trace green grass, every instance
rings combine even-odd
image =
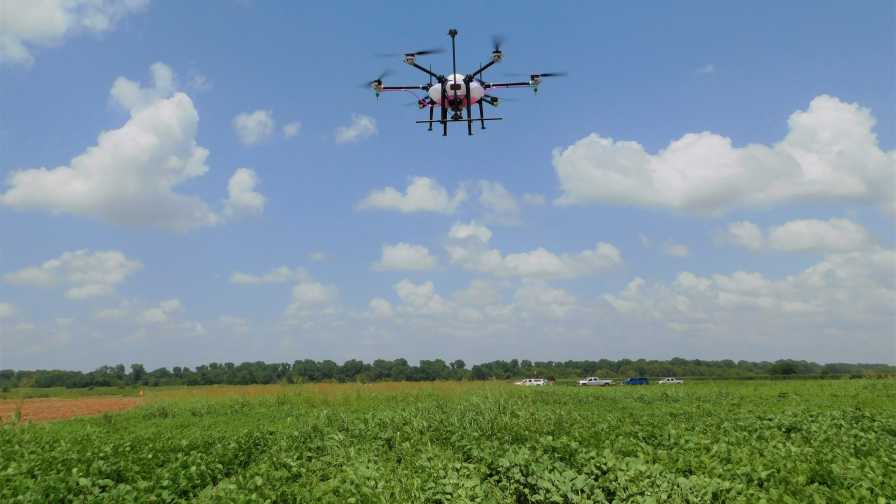
[[[0,502],[324,502],[341,503],[494,502],[519,503],[552,502],[892,502],[896,492],[896,380],[846,380],[842,381],[705,382],[674,386],[586,388],[562,387],[524,388],[499,383],[282,386],[277,394],[234,397],[177,390],[126,413],[47,424],[0,427]]]

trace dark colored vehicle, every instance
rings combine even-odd
[[[628,385],[645,385],[649,384],[649,382],[647,378],[641,377],[638,377],[634,378],[630,378],[624,381],[623,384]]]

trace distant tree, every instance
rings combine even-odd
[[[146,376],[146,372],[143,365],[139,363],[131,363],[130,384],[144,384]]]

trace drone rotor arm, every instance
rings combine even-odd
[[[441,76],[420,65],[415,62],[407,62],[407,64],[425,73],[437,81],[441,83],[443,81],[444,77]]]
[[[475,79],[480,79],[483,71],[487,69],[499,61],[501,59],[492,59],[491,61],[482,66],[470,75]]]
[[[381,89],[383,91],[399,91],[418,90],[422,90],[424,91],[428,89],[428,86],[424,85],[412,85],[410,86],[382,86]]]
[[[532,81],[526,81],[524,82],[517,82],[495,83],[483,83],[483,87],[486,89],[495,88],[504,88],[527,87],[532,87]]]

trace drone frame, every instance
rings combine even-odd
[[[418,102],[420,108],[429,107],[429,120],[415,121],[419,124],[428,124],[428,131],[432,131],[434,123],[440,123],[443,128],[442,136],[447,136],[449,122],[467,122],[469,136],[473,134],[473,122],[478,120],[481,124],[481,129],[486,129],[486,121],[503,120],[499,117],[485,117],[483,102],[497,108],[499,101],[497,97],[485,95],[477,101],[479,112],[479,119],[473,118],[470,90],[470,84],[476,80],[485,90],[492,89],[527,87],[532,88],[536,93],[541,80],[541,74],[532,74],[529,81],[514,82],[489,83],[482,80],[483,72],[504,58],[497,41],[488,63],[483,64],[471,74],[465,74],[463,79],[465,94],[463,102],[466,110],[466,118],[463,118],[461,107],[450,106],[449,103],[458,103],[459,97],[458,90],[461,86],[456,85],[456,81],[452,80],[451,92],[447,89],[449,80],[445,75],[437,74],[417,63],[416,59],[418,55],[431,53],[431,51],[412,52],[404,54],[404,62],[428,75],[430,84],[399,86],[384,86],[381,77],[369,83],[378,97],[381,92],[421,90],[428,93],[433,84],[433,78],[441,85],[440,104],[428,96]],[[447,34],[451,37],[452,51],[452,76],[457,75],[456,66],[456,38],[458,31],[452,28]],[[434,108],[439,104],[441,115],[440,119],[434,119]],[[454,113],[449,120],[448,116],[449,107]],[[452,90],[453,97],[449,99]]]

